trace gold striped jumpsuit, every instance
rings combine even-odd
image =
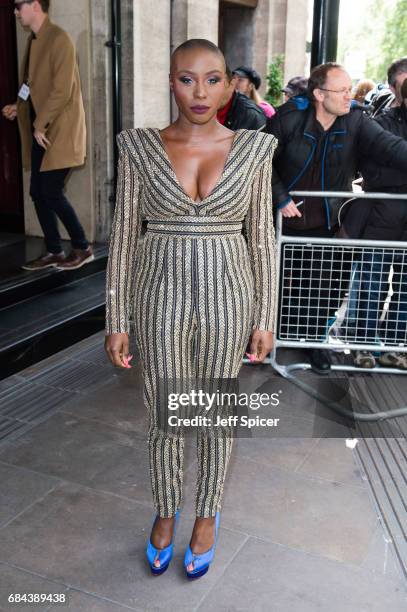
[[[158,128],[124,130],[117,138],[119,149],[118,186],[108,259],[106,287],[106,334],[135,331],[137,344],[144,367],[144,397],[150,420],[148,442],[153,499],[156,512],[162,517],[174,516],[182,501],[184,435],[167,435],[157,426],[158,386],[161,381],[184,376],[201,379],[237,379],[246,345],[253,329],[273,331],[275,300],[275,250],[271,192],[272,159],[277,140],[268,134],[243,129],[237,130],[222,174],[212,192],[200,202],[194,202],[181,187],[167,155]],[[224,482],[232,445],[232,436],[208,435],[197,429],[198,469],[196,491],[196,517],[213,517],[221,507]],[[140,232],[142,220],[147,220],[147,230],[141,237]]]

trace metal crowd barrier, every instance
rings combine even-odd
[[[407,242],[351,239],[301,237],[284,235],[282,231],[282,215],[280,210],[276,223],[276,243],[278,302],[274,350],[267,361],[282,374],[299,369],[310,369],[310,364],[305,362],[282,365],[277,360],[278,348],[325,349],[347,353],[358,350],[367,350],[374,354],[385,352],[407,353]],[[360,192],[292,191],[290,196],[362,199],[407,199],[407,194],[371,193]],[[391,367],[364,368],[335,362],[332,370],[402,374],[407,371]]]

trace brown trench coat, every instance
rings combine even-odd
[[[32,39],[28,80],[32,102],[36,115],[34,127],[45,134],[51,144],[45,152],[40,170],[45,171],[78,166],[84,164],[86,153],[86,126],[79,71],[74,44],[69,35],[46,17],[36,37]],[[25,169],[29,170],[31,159],[32,131],[29,102],[18,98],[17,105],[17,115],[22,145],[23,165]],[[20,86],[23,81],[29,43],[29,37],[21,67]]]

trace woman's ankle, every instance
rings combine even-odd
[[[175,524],[175,517],[161,517],[157,516],[157,518],[152,528],[151,537],[153,545],[157,548],[165,548],[171,541]]]

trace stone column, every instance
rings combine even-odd
[[[114,188],[113,148],[114,144],[113,133],[112,98],[113,94],[112,73],[112,53],[105,43],[112,38],[111,25],[111,5],[110,0],[93,0],[91,4],[91,37],[92,41],[91,54],[93,101],[92,108],[94,181],[92,187],[94,194],[95,220],[95,239],[104,243],[109,237],[115,197]],[[134,127],[134,96],[133,85],[134,81],[133,48],[133,0],[121,0],[121,30],[122,80],[121,84],[122,106],[122,125],[123,129]]]
[[[192,38],[205,38],[217,44],[218,40],[219,0],[205,0],[205,3],[200,0],[173,0],[172,31],[172,45],[174,48],[186,40]]]
[[[308,0],[270,0],[269,29],[269,45],[268,54],[270,59],[278,54],[283,54],[285,58],[284,75],[284,83],[294,76],[304,75],[306,68],[306,45],[308,13]]]
[[[140,127],[165,127],[170,122],[170,96],[168,79],[170,60],[170,26],[171,4],[170,0],[133,0],[133,11],[134,79],[133,85],[134,103],[134,125]]]
[[[200,0],[172,0],[171,31],[171,51],[188,39],[195,38],[205,38],[216,44],[218,43],[219,18],[219,0],[207,0],[203,2]],[[174,100],[170,100],[170,111],[171,119],[175,120],[177,116],[177,109]]]
[[[92,44],[90,49],[92,102],[91,109],[92,141],[92,155],[88,159],[88,163],[93,165],[93,182],[85,193],[85,197],[91,193],[94,207],[95,227],[95,240],[103,242],[107,240],[110,230],[114,195],[113,190],[113,136],[112,113],[112,79],[111,50],[104,45],[111,38],[110,19],[110,0],[94,0],[90,3],[90,27]]]
[[[253,27],[253,43],[252,66],[260,73],[262,80],[262,84],[259,90],[260,95],[264,95],[267,89],[267,84],[266,77],[268,65],[271,60],[271,58],[268,53],[269,45],[269,23],[271,7],[271,0],[259,0],[257,8],[254,12]]]
[[[306,67],[306,49],[307,31],[308,9],[308,4],[307,0],[287,0],[286,36],[285,43],[285,70],[284,75],[286,83],[292,77],[305,75]]]

